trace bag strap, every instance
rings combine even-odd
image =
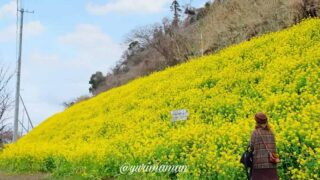
[[[261,135],[260,131],[258,130],[260,129],[257,130],[260,137],[261,137],[262,141],[266,148],[269,153],[271,153],[269,149],[268,148],[268,147],[264,141],[262,136]]]
[[[251,149],[250,142],[249,144],[246,149],[246,150],[251,151]]]

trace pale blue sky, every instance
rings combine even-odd
[[[101,71],[105,73],[111,68],[120,57],[124,47],[122,43],[126,35],[131,30],[137,27],[154,23],[161,22],[163,17],[167,17],[171,18],[170,5],[171,0],[52,0],[21,0],[21,5],[26,9],[35,11],[35,14],[25,14],[25,27],[24,34],[21,93],[29,110],[30,115],[35,124],[38,124],[50,116],[64,109],[61,103],[82,95],[88,94],[89,82],[90,75],[97,71]],[[16,0],[0,0],[0,64],[8,66],[13,72],[16,66]],[[191,2],[192,6],[198,7],[204,4],[207,0],[181,0],[180,2],[184,4]],[[15,77],[11,83],[11,90],[14,91]]]

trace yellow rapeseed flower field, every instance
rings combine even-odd
[[[282,161],[277,168],[282,179],[319,179],[320,173],[320,19],[309,19],[295,26],[282,31],[261,36],[223,50],[215,54],[192,60],[188,62],[133,81],[123,86],[110,90],[91,99],[75,105],[61,113],[52,116],[14,144],[7,146],[0,155],[0,167],[16,171],[42,171],[64,176],[76,174],[89,179],[108,177],[130,177],[119,173],[119,167],[126,163],[134,165],[141,164],[181,164],[189,166],[187,173],[177,173],[177,177],[183,179],[201,179],[205,177],[212,179],[246,179],[243,167],[239,162],[240,156],[248,144],[249,138],[255,125],[253,115],[260,111],[266,112],[269,117],[272,128],[276,136],[278,152]],[[187,109],[190,115],[187,121],[172,123],[170,110]],[[143,173],[129,176],[137,179],[168,178],[172,175],[165,173]]]

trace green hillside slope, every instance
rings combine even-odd
[[[282,160],[279,166],[280,177],[314,179],[320,176],[320,64],[320,19],[311,19],[286,30],[266,35],[228,48],[210,56],[206,56],[134,81],[126,85],[113,89],[87,101],[77,104],[61,113],[55,115],[44,122],[16,143],[7,147],[0,155],[0,166],[18,171],[47,171],[62,175],[77,174],[87,178],[114,177],[143,177],[148,178],[159,176],[166,178],[170,176],[177,176],[181,178],[194,177],[210,177],[214,179],[245,179],[243,168],[238,160],[248,143],[250,135],[255,125],[253,115],[260,111],[266,112],[269,117],[272,128],[276,136],[278,151]],[[188,166],[188,172],[175,175],[164,173],[120,174],[119,167],[126,163],[131,165],[148,164],[179,164]],[[187,121],[172,124],[170,110],[187,109],[190,115]]]

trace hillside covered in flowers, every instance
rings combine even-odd
[[[276,136],[278,153],[281,159],[278,169],[280,177],[284,179],[320,179],[320,47],[320,19],[308,19],[297,25],[282,31],[261,36],[223,50],[215,54],[192,60],[186,63],[140,78],[120,87],[112,89],[84,102],[79,103],[48,119],[14,144],[8,146],[0,153],[0,167],[18,172],[31,171],[51,172],[56,175],[67,176],[76,174],[85,178],[120,177],[128,177],[129,175],[119,173],[119,167],[124,164],[182,164],[188,166],[188,172],[175,174],[142,173],[131,175],[130,178],[154,178],[158,176],[165,178],[176,176],[180,178],[247,179],[239,160],[246,147],[255,124],[253,117],[256,112],[265,111],[269,117],[272,129]],[[172,124],[170,111],[177,109],[187,109],[189,113],[188,120]]]

